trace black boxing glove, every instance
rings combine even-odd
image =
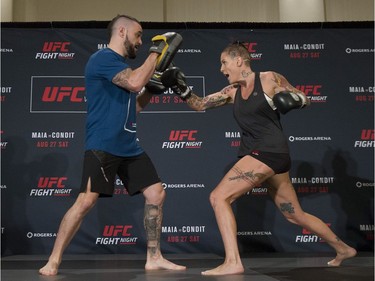
[[[162,84],[166,87],[170,87],[176,95],[180,96],[181,99],[185,100],[189,98],[191,96],[192,92],[188,85],[186,83],[186,79],[184,73],[177,67],[172,67],[168,69],[162,74],[161,79]]]
[[[286,91],[282,91],[274,95],[273,99],[272,100],[275,106],[280,113],[285,114],[289,112],[290,110],[295,109],[302,108],[308,105],[309,104],[309,100],[308,99],[303,93],[299,92],[295,93]]]
[[[163,73],[159,72],[155,71],[153,75],[149,81],[145,86],[145,87],[150,93],[158,95],[163,94],[163,92],[167,89],[162,83],[160,79],[162,74]]]
[[[157,35],[152,38],[153,45],[152,45],[149,52],[155,52],[160,54],[157,60],[157,63],[155,69],[156,71],[161,72],[165,71],[169,66],[178,50],[180,45],[181,45],[183,40],[181,35],[175,32],[168,32],[161,35]]]

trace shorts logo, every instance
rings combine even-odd
[[[251,152],[252,155],[259,156],[260,154],[260,152],[256,150],[255,150]]]

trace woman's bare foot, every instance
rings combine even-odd
[[[59,263],[51,261],[48,261],[46,265],[39,270],[39,274],[46,276],[53,276],[57,275],[59,266]]]
[[[208,276],[227,275],[240,274],[241,274],[244,272],[244,268],[242,264],[242,263],[231,264],[229,263],[223,263],[223,264],[215,268],[210,270],[204,271],[200,274]]]
[[[328,262],[328,265],[331,266],[340,266],[343,260],[356,256],[357,252],[354,248],[348,247],[346,251],[339,253],[337,253],[337,256],[332,260]]]
[[[150,259],[146,262],[145,269],[146,271],[157,270],[175,270],[177,271],[186,270],[186,266],[183,266],[175,264],[167,260],[162,257],[161,257],[157,259]]]

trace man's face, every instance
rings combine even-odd
[[[142,39],[141,41],[142,34],[142,30],[141,26],[137,23],[134,23],[127,31],[124,42],[124,46],[127,54],[127,58],[134,59],[139,48],[142,44]]]

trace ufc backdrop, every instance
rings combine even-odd
[[[226,87],[228,81],[220,72],[220,53],[227,44],[236,40],[244,42],[251,54],[253,71],[273,70],[284,75],[292,85],[305,92],[311,101],[311,107],[301,110],[294,110],[282,116],[282,122],[289,144],[293,161],[290,176],[304,210],[319,217],[342,239],[360,251],[373,251],[374,230],[374,38],[373,22],[362,24],[354,23],[325,26],[308,25],[194,24],[144,24],[143,44],[136,59],[130,62],[135,69],[146,59],[152,36],[170,31],[181,33],[184,41],[173,62],[183,70],[193,91],[202,97]],[[84,150],[86,107],[84,67],[91,54],[108,45],[106,24],[95,26],[89,23],[62,24],[58,27],[52,23],[47,26],[7,24],[1,28],[1,228],[2,255],[29,254],[50,254],[61,219],[77,197],[80,184]],[[138,141],[151,157],[159,173],[167,193],[161,239],[163,253],[223,253],[223,247],[212,209],[209,203],[209,194],[236,160],[240,139],[239,129],[234,121],[231,105],[196,113],[169,90],[160,95],[154,96],[147,108],[137,116]],[[121,181],[117,178],[113,198],[102,198],[87,216],[65,253],[69,254],[146,253],[146,240],[143,225],[143,196],[129,196]],[[238,237],[241,253],[258,252],[333,252],[331,248],[313,233],[287,222],[276,208],[267,193],[268,186],[265,184],[254,189],[233,204],[238,226]]]

